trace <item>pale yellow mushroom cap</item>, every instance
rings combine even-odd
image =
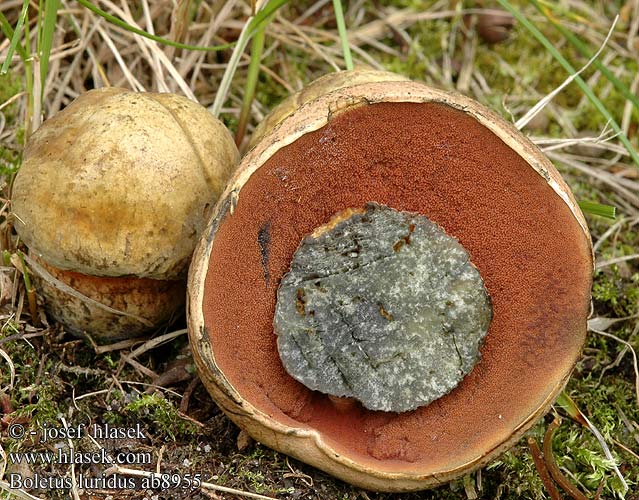
[[[174,279],[184,275],[196,242],[205,222],[207,209],[214,204],[239,160],[239,154],[228,130],[203,107],[183,97],[171,94],[139,93],[109,87],[83,94],[62,111],[42,125],[26,147],[23,164],[15,180],[12,205],[17,232],[30,249],[48,263],[58,268],[98,276],[133,276],[160,279]]]

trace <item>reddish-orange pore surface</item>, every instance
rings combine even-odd
[[[590,295],[591,264],[589,242],[565,203],[530,166],[495,135],[466,114],[440,104],[385,103],[365,106],[340,114],[320,130],[309,133],[277,152],[243,185],[234,214],[225,216],[215,237],[205,287],[203,310],[217,364],[239,393],[254,406],[289,426],[317,429],[335,450],[358,461],[374,462],[376,468],[389,471],[447,470],[483,456],[501,443],[540,406],[573,365],[583,342]],[[494,318],[482,349],[482,359],[454,391],[429,405],[403,414],[372,412],[357,406],[339,412],[326,396],[312,392],[291,378],[284,370],[278,355],[272,323],[278,284],[302,238],[346,207],[361,207],[371,200],[400,210],[424,214],[462,242],[479,270],[493,301]]]

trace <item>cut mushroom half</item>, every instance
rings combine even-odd
[[[566,184],[544,155],[510,124],[469,98],[407,81],[377,81],[347,86],[348,75],[339,75],[340,84],[299,104],[298,110],[274,110],[273,129],[265,131],[243,161],[219,203],[196,250],[189,276],[188,317],[191,344],[201,377],[212,397],[232,420],[259,441],[360,487],[386,491],[409,491],[435,486],[481,466],[509,447],[546,412],[564,386],[584,344],[593,268],[592,247],[585,220]],[[466,376],[443,394],[404,412],[368,409],[353,395],[312,389],[289,374],[280,357],[274,321],[280,289],[301,243],[346,209],[354,213],[372,203],[429,219],[466,250],[490,298],[492,321]],[[383,320],[393,314],[385,309],[377,311]],[[424,368],[417,367],[415,377],[424,377]]]

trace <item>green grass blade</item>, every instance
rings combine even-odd
[[[24,61],[25,89],[27,96],[27,102],[26,111],[24,117],[25,121],[24,125],[25,129],[24,136],[25,144],[28,140],[33,132],[33,119],[35,111],[34,94],[34,80],[33,61],[31,55],[32,51],[31,48],[29,23],[27,22],[24,26],[24,46],[25,52],[28,56]]]
[[[578,204],[582,211],[595,215],[614,220],[616,217],[616,207],[599,203],[586,201],[579,201]]]
[[[262,23],[264,22],[273,14],[283,6],[288,3],[288,0],[270,0],[251,20],[249,26],[249,38],[253,36]]]
[[[347,70],[352,70],[354,66],[350,49],[343,11],[342,7],[341,0],[333,0],[334,10],[339,34],[341,42],[345,65]]]
[[[4,15],[0,11],[0,28],[6,37],[8,39],[12,39],[14,35],[14,31],[12,27]],[[25,49],[19,42],[15,48],[23,62],[27,59],[27,55]],[[6,59],[10,60],[12,56]],[[0,74],[4,74],[4,73],[0,71]]]
[[[24,257],[24,254],[20,251],[18,249],[17,254],[18,256],[22,266],[22,272],[26,290],[28,292],[33,289],[32,283],[28,272]]]
[[[243,54],[250,39],[250,24],[245,24],[239,36],[235,47],[228,62],[224,73],[221,80],[213,103],[210,109],[212,114],[217,118],[220,114],[222,106],[225,100],[233,78],[242,55]]]
[[[43,3],[47,0],[38,0],[38,8],[37,12],[38,12],[36,28],[37,37],[36,42],[36,50],[40,49],[39,48],[42,34],[42,24],[43,18],[42,14],[44,11],[44,5]]]
[[[144,37],[165,45],[188,50],[213,52],[232,48],[236,42],[229,43],[215,46],[206,46],[208,47],[190,45],[177,42],[155,35],[149,33],[133,26],[106,12],[97,7],[87,0],[77,0],[81,5],[113,24],[133,33]]]
[[[237,43],[229,60],[225,71],[220,82],[217,93],[211,108],[211,113],[218,118],[223,104],[226,99],[227,94],[241,57],[245,50],[252,36],[259,27],[263,23],[282,6],[289,0],[270,0],[256,15],[248,20],[238,38]]]
[[[548,13],[546,9],[536,0],[530,0],[533,4],[550,22],[557,31],[585,57],[589,59],[592,57],[592,53],[588,48],[585,43],[581,41],[578,37],[555,21]],[[639,110],[639,97],[632,93],[629,88],[625,85],[602,63],[597,59],[592,63],[612,84],[623,96],[633,104],[635,108]]]
[[[24,0],[22,8],[14,31],[11,40],[7,54],[7,56],[0,70],[0,74],[4,75],[8,72],[9,66],[11,62],[13,55],[17,48],[22,32],[22,28],[24,24],[26,17],[28,9],[29,4],[29,0]]]
[[[247,78],[240,116],[236,133],[236,143],[239,147],[244,137],[249,118],[251,105],[253,101],[259,76],[261,57],[263,51],[265,36],[265,29],[268,23],[264,22],[259,27],[255,33],[252,41],[251,52],[251,57],[247,73]]]
[[[56,25],[57,15],[60,5],[60,0],[45,0],[44,15],[42,22],[42,28],[40,32],[39,45],[38,51],[40,60],[41,95],[37,97],[43,99],[51,49]]]
[[[573,75],[577,72],[569,62],[562,56],[548,39],[518,10],[507,0],[498,0],[499,4],[506,9],[528,30],[561,65],[569,74]],[[625,147],[635,164],[639,167],[639,156],[626,136],[614,118],[588,85],[581,77],[577,75],[575,81],[594,106],[606,119],[610,124],[611,128],[618,134],[620,140]]]

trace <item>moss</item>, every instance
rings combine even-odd
[[[106,364],[108,368],[113,369],[117,368],[118,364],[119,363],[115,360],[114,360],[111,354],[107,353],[102,358],[102,359]]]
[[[59,424],[59,415],[66,413],[65,391],[60,379],[55,374],[55,362],[47,358],[42,358],[32,344],[21,340],[15,340],[3,345],[3,349],[10,352],[10,357],[15,368],[15,389],[9,393],[11,397],[11,406],[16,410],[11,414],[11,421],[23,424],[27,433],[33,431],[38,432],[44,424]],[[15,451],[31,444],[27,438],[18,440],[1,437],[0,442],[9,451]],[[0,370],[0,388],[8,387],[10,380],[10,372],[3,366]],[[19,328],[17,324],[10,321],[3,326],[2,336],[6,337],[15,333]],[[0,360],[0,364],[4,364],[6,360]]]
[[[233,473],[246,487],[246,489],[259,494],[268,495],[276,495],[287,493],[287,488],[283,488],[277,484],[279,478],[271,475],[271,471],[276,470],[286,470],[281,454],[257,444],[250,451],[244,455],[239,455],[232,460],[232,465]]]
[[[175,440],[179,437],[183,438],[197,434],[198,428],[191,422],[181,417],[178,411],[172,402],[157,394],[143,395],[127,404],[124,409],[133,418],[132,422],[139,421],[144,422],[157,436]]]
[[[238,118],[234,116],[227,114],[224,115],[220,117],[225,126],[231,131],[235,131],[237,129],[238,123]]]
[[[484,474],[485,491],[487,492],[487,498],[498,498],[502,500],[514,500],[520,498],[524,498],[532,500],[540,500],[545,499],[543,487],[527,448],[523,444],[519,444],[501,456],[499,460],[490,464],[487,468],[490,474]]]
[[[621,278],[619,265],[612,265],[597,271],[595,274],[592,292],[593,297],[598,305],[598,310],[601,314],[606,315],[611,314],[618,317],[623,317],[630,316],[636,313],[639,308],[639,285],[638,287],[639,276],[635,273],[628,279]]]
[[[9,99],[17,94],[21,91],[21,85],[19,79],[11,73],[0,75],[0,104],[5,102]],[[4,108],[3,112],[7,120],[15,118],[15,114],[17,111],[17,103],[14,103]]]

